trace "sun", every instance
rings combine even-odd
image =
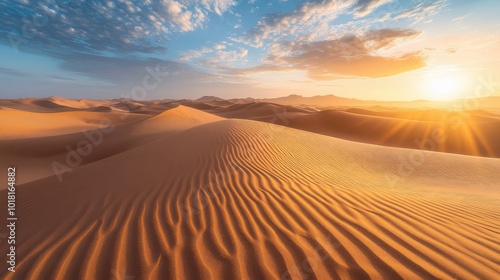
[[[454,74],[456,73],[437,73],[425,77],[424,84],[424,89],[431,99],[438,100],[449,100],[454,99],[459,97],[459,94],[462,90],[463,82],[463,78],[459,75]]]

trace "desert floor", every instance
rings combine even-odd
[[[17,214],[16,273],[8,272],[5,260],[0,265],[1,279],[323,279],[500,279],[500,110],[487,109],[459,112],[436,108],[382,107],[374,105],[327,107],[283,104],[237,100],[133,102],[129,100],[79,101],[54,97],[43,99],[0,100],[0,181],[7,182],[5,171],[9,165],[17,168]],[[5,216],[7,190],[2,182],[1,211]],[[1,242],[0,253],[5,258],[8,246]]]

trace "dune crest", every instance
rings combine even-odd
[[[134,129],[134,133],[149,133],[147,132],[156,133],[160,131],[181,131],[199,125],[222,120],[223,118],[196,109],[181,105],[174,108],[169,109],[149,119],[137,124]]]

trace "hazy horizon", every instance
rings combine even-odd
[[[494,94],[478,98],[473,96],[469,97],[444,100],[421,99],[405,100],[386,100],[364,99],[359,98],[338,96],[333,94],[317,95],[306,96],[298,94],[292,94],[284,96],[268,97],[254,97],[250,96],[234,97],[225,98],[220,96],[207,94],[208,95],[198,96],[191,98],[174,98],[152,99],[137,99],[121,97],[105,99],[93,98],[66,97],[57,95],[45,96],[42,97],[30,96],[11,98],[4,98],[1,100],[38,99],[43,99],[58,98],[74,100],[91,100],[100,101],[122,99],[141,102],[142,101],[149,102],[153,101],[170,100],[174,101],[187,100],[198,101],[196,100],[208,97],[219,98],[223,100],[238,100],[251,99],[259,101],[290,98],[294,97],[305,98],[315,98],[328,97],[337,98],[360,101],[361,102],[382,102],[380,103],[389,102],[389,103],[396,102],[408,103],[415,102],[425,102],[448,103],[464,100],[478,100],[490,98],[500,98],[500,95]],[[328,106],[333,106],[333,104],[329,104]]]

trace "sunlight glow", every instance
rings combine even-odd
[[[437,100],[449,100],[457,98],[462,89],[464,82],[459,75],[456,75],[452,73],[443,73],[426,77],[424,82],[425,84],[425,89],[428,94],[430,98]]]

